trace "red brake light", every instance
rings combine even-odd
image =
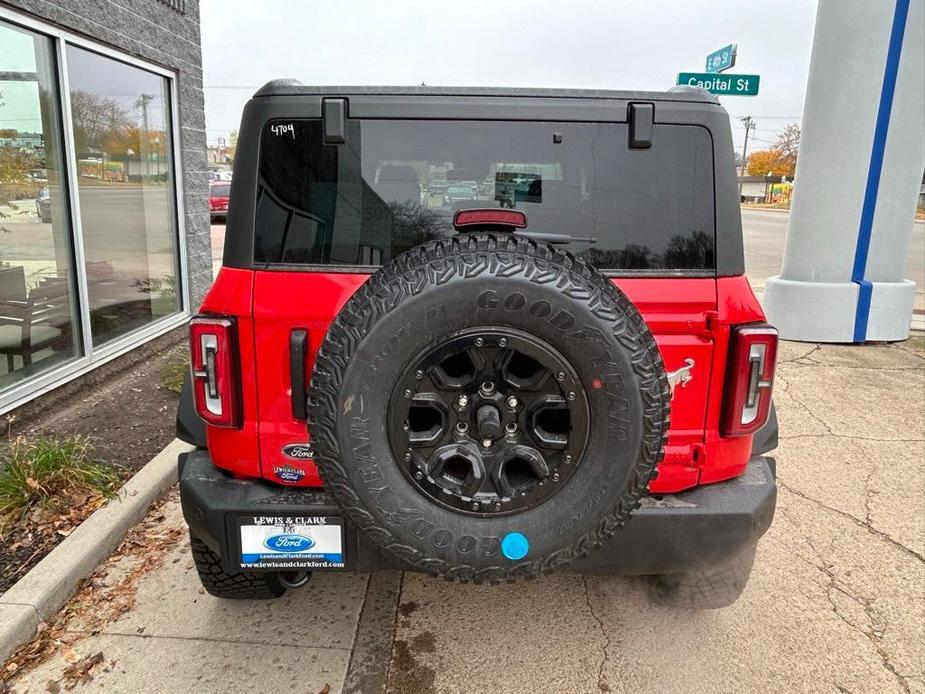
[[[222,317],[196,316],[190,322],[192,379],[195,406],[198,414],[206,423],[215,426],[235,428],[241,426],[241,404],[234,319]]]
[[[458,230],[468,226],[492,226],[522,228],[527,226],[526,214],[521,211],[492,208],[485,209],[474,209],[460,210],[455,213],[453,222],[454,228]]]
[[[744,325],[732,329],[730,352],[723,411],[722,436],[738,436],[751,434],[761,428],[766,422],[770,409],[778,339],[778,331],[770,325]]]

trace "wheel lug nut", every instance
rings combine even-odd
[[[457,405],[461,408],[466,408],[469,402],[469,398],[465,395],[460,395],[457,400]]]
[[[478,347],[482,347],[484,344],[484,339],[480,337],[475,339],[475,345]]]
[[[556,374],[556,379],[560,381],[564,380],[566,376],[567,375],[563,372],[561,371]]]
[[[411,461],[413,457],[412,453],[409,451],[404,454],[404,459],[407,463]]]
[[[514,396],[509,396],[506,401],[507,406],[511,409],[515,409],[518,405],[518,399]]]
[[[404,397],[409,398],[413,395],[412,389],[408,388],[404,390]]]
[[[456,429],[458,433],[465,434],[468,430],[468,424],[465,422],[460,421],[456,425]]]
[[[418,380],[423,379],[424,375],[424,371],[420,369],[416,371],[415,375]]]
[[[505,425],[505,430],[508,434],[512,434],[516,433],[517,429],[517,424],[513,422],[509,422],[509,423]]]
[[[575,392],[570,391],[567,396],[569,400],[575,400],[576,396]]]
[[[415,479],[420,480],[424,478],[423,472],[419,471],[416,471],[414,475]]]
[[[501,510],[502,506],[501,502],[495,502],[494,506],[495,510]]]
[[[472,505],[472,509],[475,510],[479,510],[480,506],[478,502],[473,502]]]
[[[482,446],[485,448],[490,448],[492,445],[492,440],[487,438],[482,440]]]
[[[571,455],[567,455],[564,457],[564,461],[566,464],[570,464],[572,461],[572,457]]]
[[[508,341],[507,340],[507,339],[503,337],[499,339],[499,346],[504,347],[506,346]]]
[[[557,472],[553,474],[553,478],[552,478],[554,482],[558,482],[559,480],[559,473]]]

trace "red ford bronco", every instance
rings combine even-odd
[[[744,276],[742,235],[729,118],[716,99],[701,89],[679,88],[665,93],[461,88],[317,88],[276,80],[261,88],[245,107],[231,187],[223,265],[191,326],[192,369],[178,413],[178,435],[197,449],[180,457],[180,492],[198,571],[206,591],[224,598],[271,598],[307,582],[314,571],[414,570],[461,581],[500,582],[561,570],[649,576],[654,600],[685,607],[722,607],[738,598],[750,573],[758,539],[770,526],[776,499],[774,460],[763,455],[777,446],[777,424],[771,399],[777,340]]]

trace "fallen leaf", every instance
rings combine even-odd
[[[67,648],[62,654],[62,658],[67,662],[71,664],[78,662],[82,658],[79,654],[71,648]]]

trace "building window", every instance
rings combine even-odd
[[[182,219],[174,149],[177,129],[172,98],[176,80],[172,73],[0,7],[0,413],[26,402],[29,398],[184,322],[186,313],[181,266]]]
[[[54,47],[49,38],[0,22],[0,135],[0,391],[82,354],[73,267],[72,232],[67,213],[58,89],[55,78]]]
[[[75,46],[67,46],[67,60],[74,148],[77,160],[77,186],[90,311],[90,328],[94,347],[180,310],[177,288],[176,217],[173,192],[168,87],[164,77]]]

